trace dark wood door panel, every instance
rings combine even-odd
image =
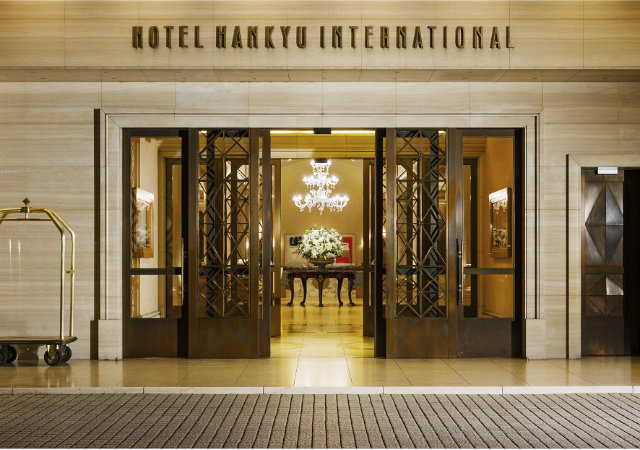
[[[512,340],[512,333],[513,319],[491,318],[493,319],[467,318],[459,321],[457,329],[457,357],[513,357]]]
[[[387,358],[447,358],[454,356],[449,354],[448,346],[449,338],[449,324],[447,319],[402,318],[400,319],[387,320],[387,336],[386,340],[387,344]]]
[[[125,321],[125,336],[123,357],[128,358],[157,357],[174,358],[180,356],[178,349],[178,319],[131,319]]]
[[[257,321],[246,319],[228,319],[199,319],[196,327],[196,342],[193,344],[191,358],[221,358],[225,359],[244,358],[259,358],[259,336]]]

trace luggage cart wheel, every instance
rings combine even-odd
[[[61,357],[61,362],[64,363],[68,362],[71,359],[72,355],[72,351],[70,347],[66,346],[65,346],[60,349]]]
[[[8,361],[8,356],[6,351],[2,348],[0,348],[0,365],[3,365],[7,363]]]
[[[8,346],[7,347],[8,351],[7,352],[8,357],[7,359],[7,363],[12,363],[16,360],[17,356],[17,352],[16,348],[10,345]]]
[[[47,365],[51,366],[55,366],[59,364],[61,362],[62,358],[61,352],[60,350],[56,348],[52,348],[52,349],[45,352],[44,356],[44,360]]]

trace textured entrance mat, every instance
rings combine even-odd
[[[248,395],[126,394],[22,395],[0,395],[0,447],[347,447],[640,447],[640,396],[632,394],[502,395]]]

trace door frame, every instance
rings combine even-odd
[[[135,137],[183,137],[183,162],[186,154],[188,161],[183,166],[183,183],[187,182],[187,189],[183,189],[183,204],[187,205],[187,213],[182,216],[193,217],[195,212],[196,219],[187,220],[183,226],[183,233],[185,237],[185,253],[193,257],[183,258],[183,270],[187,282],[183,281],[183,291],[186,285],[187,294],[184,298],[182,319],[164,319],[157,322],[176,320],[176,324],[153,325],[165,330],[168,334],[179,333],[179,329],[188,330],[188,339],[176,339],[175,350],[171,345],[165,346],[166,350],[162,355],[198,357],[201,353],[194,346],[199,332],[186,324],[195,319],[197,324],[197,307],[188,308],[190,297],[189,292],[197,292],[198,274],[197,256],[198,252],[197,198],[187,194],[198,187],[196,172],[198,166],[191,162],[198,151],[197,129],[159,128],[123,128],[123,211],[130,211],[129,183],[130,175],[130,138]],[[512,348],[518,347],[513,356],[521,355],[522,349],[522,303],[524,299],[524,284],[522,266],[524,234],[522,229],[524,206],[524,192],[522,180],[524,155],[521,150],[513,154],[519,161],[514,165],[514,282],[516,299],[514,311],[514,316],[517,327],[512,335],[513,339]],[[448,189],[457,196],[462,194],[462,190],[458,188],[458,175],[451,177],[451,171],[454,165],[450,163],[452,156],[450,152],[453,135],[468,136],[477,133],[485,135],[504,135],[504,130],[509,130],[513,133],[514,144],[524,151],[524,129],[497,129],[464,129],[446,128],[447,134],[449,185]],[[124,323],[123,328],[123,352],[125,357],[131,357],[132,353],[127,350],[126,341],[132,337],[131,324],[143,319],[130,319],[130,302],[125,300],[130,298],[130,278],[131,274],[130,259],[130,239],[123,239],[123,275],[123,300]],[[457,308],[449,309],[449,316],[447,320],[448,332],[448,357],[458,356],[458,329],[459,321]],[[382,156],[382,145],[378,145],[377,140],[385,135],[395,137],[396,127],[386,129],[376,129],[376,151],[375,162]],[[387,324],[385,320],[380,320],[382,314],[376,313],[376,343],[385,341]],[[447,233],[448,248],[447,253],[449,267],[455,259],[455,242],[452,248],[453,233]],[[448,267],[447,287],[450,295],[458,288],[455,278],[449,275],[457,272]],[[251,357],[266,356],[270,349],[268,345],[251,351]],[[387,195],[387,214],[395,213],[395,204],[392,204],[391,196]],[[130,216],[127,212],[123,217],[123,230],[130,230]],[[263,137],[269,135],[269,130],[251,129],[252,135],[257,136],[259,132]],[[395,245],[386,245],[387,261],[390,253],[395,250]],[[238,357],[238,354],[225,354],[223,355],[209,355],[215,357]],[[461,145],[454,144],[453,150],[461,152]],[[267,301],[263,303],[269,312],[271,302]],[[387,170],[387,186],[391,186],[389,182],[391,175]],[[456,208],[462,208],[462,201],[456,201]],[[391,293],[391,286],[387,285],[387,299]],[[269,332],[259,331],[260,335],[269,336]],[[457,220],[457,228],[462,226],[461,220]],[[519,292],[523,293],[519,302],[517,298]],[[383,356],[381,351],[376,351],[376,356]],[[387,149],[389,148],[391,140],[387,138]],[[387,234],[389,235],[389,221],[387,221]],[[448,301],[448,307],[451,308],[452,301]],[[185,154],[185,139],[188,145]],[[376,301],[376,310],[381,309]],[[379,167],[375,168],[377,176]],[[461,235],[458,229],[455,234]],[[197,296],[194,305],[197,306]],[[375,275],[376,281],[380,277]],[[377,154],[380,146],[380,155]],[[449,193],[450,203],[452,197]],[[516,185],[520,185],[516,191]],[[460,213],[456,211],[456,216]],[[192,260],[190,265],[188,260]]]

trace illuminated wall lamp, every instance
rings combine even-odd
[[[599,175],[617,175],[618,173],[618,168],[616,167],[608,167],[605,166],[601,167],[597,167],[596,170],[596,174]]]

